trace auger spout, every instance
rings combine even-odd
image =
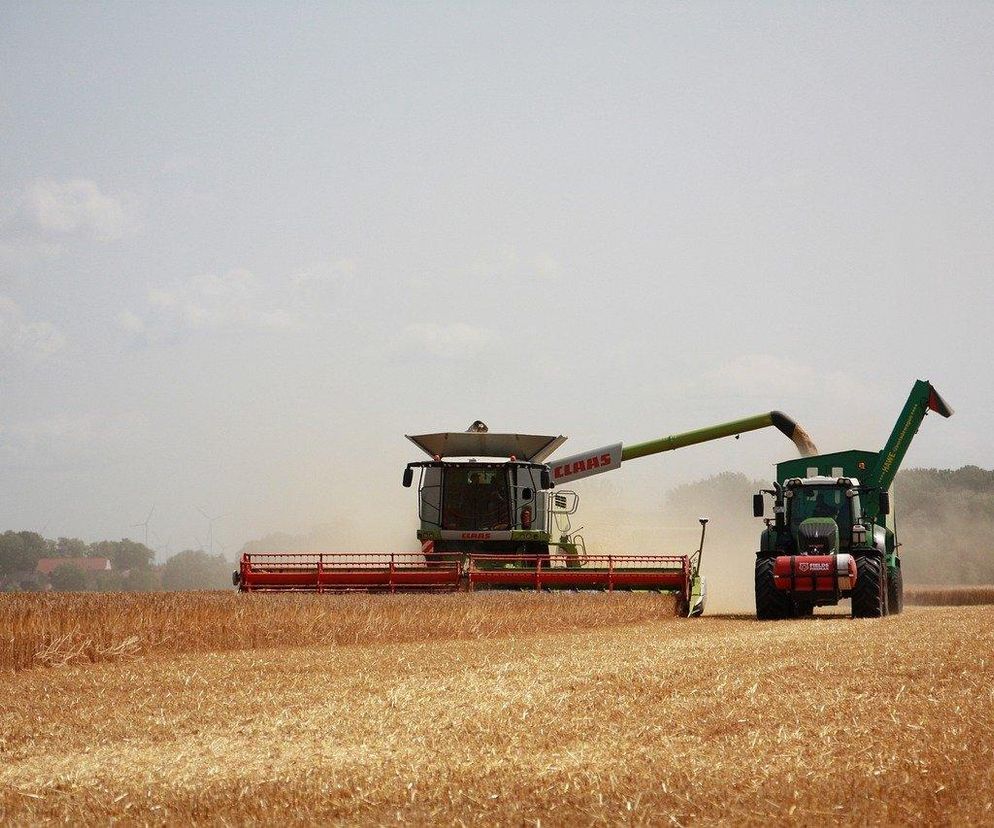
[[[687,432],[671,435],[654,440],[625,446],[620,443],[560,459],[549,461],[552,471],[553,481],[558,485],[618,468],[623,462],[663,452],[669,451],[769,427],[775,427],[793,441],[802,457],[817,455],[817,448],[807,432],[790,417],[778,410]]]
[[[801,456],[809,456],[817,454],[817,448],[807,433],[790,417],[778,410],[705,428],[665,437],[655,440],[623,447],[621,462],[653,454],[676,449],[768,427],[775,427],[795,443]]]

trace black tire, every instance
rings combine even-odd
[[[809,617],[813,617],[814,613],[814,603],[794,601],[794,616],[798,618]]]
[[[777,589],[774,584],[774,559],[769,557],[758,557],[755,566],[755,586],[756,612],[758,620],[780,620],[792,617],[793,604],[789,595]]]
[[[874,555],[856,555],[857,575],[856,583],[852,593],[852,618],[880,618],[887,614],[887,598],[886,569],[880,556]]]
[[[888,614],[900,614],[903,610],[903,575],[900,567],[898,564],[893,577],[888,580]]]

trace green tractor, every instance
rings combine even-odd
[[[811,615],[816,606],[837,605],[841,599],[851,598],[852,618],[876,618],[901,612],[903,605],[903,577],[892,504],[892,484],[912,440],[929,410],[948,418],[953,412],[929,382],[918,380],[885,446],[880,452],[852,450],[780,462],[774,487],[754,496],[754,515],[764,518],[766,494],[774,499],[773,518],[766,521],[755,563],[755,596],[757,617],[763,621]]]

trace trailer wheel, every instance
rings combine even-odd
[[[902,612],[903,608],[903,575],[900,566],[895,569],[893,577],[888,580],[888,612],[891,614],[898,614]]]
[[[755,567],[755,588],[756,612],[758,620],[779,620],[791,617],[793,608],[790,596],[776,588],[774,582],[774,559],[769,557],[757,557]]]
[[[809,617],[813,617],[814,613],[814,604],[810,602],[799,601],[795,601],[794,608],[794,616],[798,618]]]
[[[887,598],[886,569],[880,557],[871,555],[856,556],[857,574],[856,584],[852,592],[852,618],[877,618],[885,616],[887,611]]]

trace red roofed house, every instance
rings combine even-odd
[[[61,566],[70,565],[88,573],[108,571],[112,569],[110,559],[103,557],[85,557],[81,558],[41,558],[36,566],[36,572],[43,575],[48,575]]]

